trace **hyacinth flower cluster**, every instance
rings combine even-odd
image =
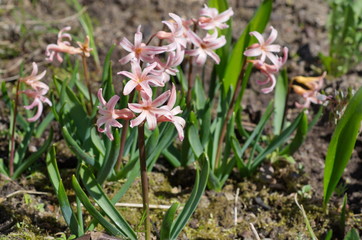
[[[66,32],[71,30],[71,28],[72,27],[68,26],[61,29],[58,34],[57,44],[49,44],[46,49],[46,60],[50,61],[54,61],[54,57],[58,62],[62,63],[63,61],[63,57],[62,59],[61,53],[67,53],[71,55],[84,55],[85,57],[89,57],[92,50],[89,46],[89,38],[87,35],[84,42],[85,43],[77,42],[78,47],[73,47],[70,42],[72,39],[71,35]]]
[[[129,95],[136,90],[139,94],[139,103],[129,103],[127,108],[119,110],[114,108],[119,96],[113,96],[107,104],[102,97],[102,90],[100,89],[98,93],[98,97],[101,104],[98,108],[100,116],[97,122],[98,131],[105,132],[109,139],[113,141],[113,136],[111,131],[111,127],[123,127],[116,119],[121,119],[130,120],[130,126],[134,127],[147,122],[149,130],[156,129],[157,123],[164,122],[170,122],[174,124],[178,132],[178,138],[182,141],[184,137],[183,129],[185,125],[185,120],[178,115],[182,113],[180,106],[175,106],[176,100],[176,87],[172,83],[172,88],[157,97],[154,97],[152,87],[164,87],[170,80],[178,72],[177,68],[183,61],[186,56],[193,57],[195,63],[199,65],[204,65],[208,57],[212,58],[219,65],[220,59],[214,50],[220,48],[226,44],[226,40],[224,36],[219,36],[218,29],[223,29],[229,27],[226,23],[233,14],[231,8],[219,14],[217,9],[205,7],[200,11],[200,16],[197,20],[193,19],[184,19],[173,13],[168,14],[172,19],[163,22],[170,31],[158,31],[154,36],[161,41],[165,40],[167,43],[161,46],[152,46],[143,42],[143,35],[141,31],[141,26],[138,27],[134,37],[134,44],[124,37],[121,41],[120,46],[129,53],[118,61],[123,65],[130,63],[132,71],[121,71],[117,73],[129,78],[123,89],[123,95]],[[201,33],[194,31],[198,29],[205,31],[204,35],[200,37]]]
[[[260,33],[256,31],[250,32],[250,35],[256,37],[259,43],[252,44],[244,53],[245,56],[250,57],[260,57],[257,59],[247,61],[251,63],[258,69],[266,76],[266,80],[262,81],[258,80],[257,83],[260,85],[265,85],[269,84],[269,86],[260,90],[264,93],[270,93],[274,88],[276,84],[276,79],[275,74],[278,73],[282,66],[286,63],[288,55],[288,48],[286,47],[283,48],[283,57],[280,57],[274,53],[279,53],[281,50],[281,46],[276,44],[271,44],[276,40],[278,33],[276,29],[271,26],[270,28],[271,32],[269,36],[265,41],[264,37]],[[266,63],[268,59],[269,63]]]
[[[24,106],[25,109],[30,110],[36,107],[37,107],[37,111],[35,115],[33,117],[26,119],[30,122],[34,122],[37,121],[40,117],[42,113],[43,109],[43,103],[47,103],[50,107],[52,104],[50,100],[46,97],[45,96],[49,90],[49,87],[45,83],[40,81],[45,75],[46,74],[46,70],[45,69],[42,73],[38,74],[38,67],[37,65],[34,61],[32,64],[33,68],[32,72],[29,76],[22,78],[20,78],[20,82],[24,83],[32,89],[27,89],[23,91],[20,92],[24,94],[29,98],[33,98],[33,102],[30,105]]]
[[[326,72],[324,72],[321,76],[315,77],[308,77],[298,76],[293,78],[293,83],[292,87],[295,93],[296,93],[304,98],[304,102],[305,103],[301,104],[297,102],[295,104],[297,108],[309,108],[311,103],[318,104],[322,104],[324,103],[331,98],[331,97],[320,93],[321,88],[322,90],[324,79],[326,76]]]

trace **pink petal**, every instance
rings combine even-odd
[[[263,37],[259,32],[255,31],[251,32],[250,31],[250,35],[256,37],[260,45],[264,45],[265,41],[264,43],[264,39]]]
[[[157,107],[165,103],[170,96],[171,92],[170,94],[170,90],[169,90],[165,92],[159,96],[152,102],[152,106],[155,107]]]
[[[278,34],[277,30],[275,30],[271,25],[270,30],[271,28],[271,33],[269,37],[265,42],[266,45],[269,45],[276,40]]]
[[[115,95],[111,97],[111,98],[106,105],[107,110],[114,110],[115,106],[120,98],[119,96]]]
[[[148,111],[144,111],[146,112],[146,118],[148,125],[148,126],[150,130],[154,130],[157,126],[157,120],[155,116],[156,115],[154,115]]]
[[[132,128],[139,125],[144,121],[146,117],[146,113],[144,112],[142,112],[138,117],[130,121],[130,127],[132,127]]]
[[[102,89],[101,87],[98,91],[97,95],[100,102],[102,106],[102,107],[106,105],[106,102],[102,95]]]
[[[124,87],[123,92],[124,95],[128,95],[134,90],[137,85],[138,87],[138,83],[135,81],[131,80],[129,81],[128,81]]]

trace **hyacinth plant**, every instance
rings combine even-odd
[[[149,217],[148,180],[147,172],[151,170],[161,155],[175,167],[192,165],[197,172],[193,190],[182,210],[177,212],[179,204],[174,202],[165,215],[160,232],[160,239],[176,239],[192,215],[206,187],[220,191],[235,166],[242,177],[252,175],[264,160],[291,159],[292,154],[300,147],[307,133],[317,121],[322,112],[322,107],[309,123],[306,109],[312,104],[325,104],[333,98],[321,92],[325,73],[318,77],[306,77],[298,76],[289,81],[286,72],[288,48],[278,45],[278,30],[272,27],[266,28],[272,8],[272,0],[264,0],[235,43],[231,41],[233,11],[225,1],[210,0],[199,12],[199,16],[188,20],[171,12],[168,19],[163,21],[164,29],[155,32],[148,41],[144,40],[141,25],[136,29],[132,42],[125,36],[119,43],[123,56],[115,67],[125,69],[113,76],[111,59],[115,46],[111,47],[104,61],[100,88],[94,90],[86,60],[95,49],[88,46],[96,46],[87,36],[75,46],[71,43],[70,27],[61,28],[55,44],[48,44],[45,55],[49,62],[61,62],[68,76],[54,74],[53,81],[54,91],[47,97],[49,87],[40,81],[46,73],[38,74],[37,65],[33,62],[33,71],[29,77],[21,78],[18,82],[13,108],[12,133],[15,128],[19,93],[26,101],[29,97],[33,103],[24,106],[27,110],[37,108],[36,113],[26,119],[33,124],[39,121],[44,105],[50,105],[51,111],[40,125],[42,129],[54,119],[58,122],[65,141],[78,160],[75,174],[72,178],[72,185],[76,195],[76,209],[72,208],[57,165],[57,144],[50,148],[46,160],[48,172],[58,198],[64,218],[72,233],[79,237],[101,224],[108,233],[130,239],[138,239],[142,234],[136,233],[114,206],[122,197],[137,177],[141,175],[145,239],[150,239],[152,235]],[[271,94],[274,90],[275,96],[252,131],[246,130],[242,120],[242,100],[247,85],[253,71],[261,71],[262,79],[256,80],[262,94]],[[292,89],[304,99],[296,104],[301,113],[294,119],[286,119],[288,97]],[[125,179],[121,189],[110,199],[101,188],[106,181],[115,181]],[[9,176],[13,174],[12,159],[16,159],[14,132],[12,134],[9,167]],[[82,205],[93,218],[90,222],[84,222]],[[266,132],[265,127],[273,115],[273,133]],[[80,55],[83,71],[80,75],[78,58],[70,55]],[[40,156],[27,162],[21,169],[25,169]],[[51,133],[44,148],[48,150],[51,140]],[[20,84],[29,87],[22,90]],[[207,70],[209,65],[212,70],[211,74]],[[94,202],[100,207],[94,208]]]

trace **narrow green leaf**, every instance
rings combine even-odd
[[[302,117],[300,121],[298,126],[297,131],[291,143],[283,149],[280,153],[280,155],[291,155],[296,151],[297,151],[304,141],[306,136],[308,132],[308,118],[306,113],[304,112],[302,112]]]
[[[199,137],[198,131],[195,125],[190,125],[192,126],[189,126],[188,134],[188,138],[190,143],[190,145],[197,159],[198,158],[199,158],[203,152],[204,150],[200,140]]]
[[[104,97],[105,99],[109,99],[116,94],[115,93],[115,92],[113,84],[112,73],[111,57],[114,49],[116,45],[112,45],[107,54],[104,61],[103,67],[102,80],[102,84]]]
[[[345,237],[344,240],[360,240],[360,236],[359,235],[358,230],[357,230],[353,228],[353,229],[350,230]]]
[[[327,151],[324,174],[324,194],[323,203],[325,207],[333,193],[340,179],[349,160],[353,150],[361,124],[362,116],[362,86],[352,98],[349,103],[342,117],[338,123],[334,132]]]
[[[294,131],[297,127],[303,115],[303,113],[302,113],[298,115],[298,116],[291,124],[290,126],[283,131],[280,135],[276,137],[271,141],[266,149],[262,152],[254,159],[250,170],[254,172],[261,162],[265,159],[266,155],[271,153],[276,149],[286,142],[289,137]]]
[[[50,125],[54,118],[54,116],[53,112],[49,112],[39,125],[36,130],[35,136],[36,138],[40,138],[43,133],[48,126]]]
[[[323,240],[331,240],[333,236],[333,230],[330,229],[327,233],[325,239]]]
[[[166,213],[162,223],[160,235],[160,240],[169,240],[170,238],[171,230],[172,222],[173,224],[174,217],[179,206],[179,203],[173,203]]]
[[[66,141],[68,146],[77,157],[79,160],[83,160],[89,164],[92,165],[96,164],[95,163],[95,159],[85,152],[84,151],[79,145],[70,135],[66,127],[63,127],[62,130],[63,135]]]
[[[259,122],[255,128],[250,136],[245,143],[244,143],[239,155],[241,159],[246,150],[249,146],[254,140],[257,136],[261,134],[267,122],[270,118],[273,112],[273,104],[271,101],[268,106],[261,118]],[[257,141],[256,142],[257,144]]]
[[[190,196],[181,213],[178,215],[171,228],[171,238],[169,239],[177,239],[177,237],[188,221],[195,210],[203,194],[207,184],[210,169],[208,160],[206,155],[204,153],[201,158],[202,166],[201,173],[201,177],[198,171],[197,170],[197,174],[193,190]]]
[[[97,181],[93,175],[85,165],[82,165],[79,171],[79,174],[87,191],[93,198],[104,212],[111,220],[122,234],[124,236],[136,240],[137,236],[136,234],[129,225],[120,214],[105,194],[102,190],[102,188]]]
[[[288,78],[286,70],[287,69],[283,69],[279,75],[278,78],[275,89],[274,101],[274,105],[275,111],[274,110],[273,128],[274,134],[277,135],[281,132],[284,120],[285,109],[287,96],[288,92]]]
[[[47,168],[51,182],[53,186],[59,202],[63,216],[72,233],[78,236],[78,237],[84,234],[83,230],[78,223],[78,221],[71,207],[62,182],[58,168],[55,154],[55,146],[53,145],[49,151],[47,155],[46,160]]]
[[[60,179],[59,185],[57,197],[58,197],[60,207],[64,218],[71,231],[72,234],[74,234],[78,236],[82,236],[84,233],[83,229],[81,228],[77,218],[73,211],[71,207],[62,182]]]
[[[92,216],[106,229],[106,231],[114,236],[118,236],[122,235],[123,236],[122,232],[119,230],[112,224],[100,214],[90,201],[88,197],[84,192],[78,182],[75,176],[73,174],[72,179],[72,184],[75,192],[78,198],[79,198],[83,205],[87,210],[90,214]]]
[[[249,33],[252,31],[257,31],[261,33],[263,32],[269,20],[272,8],[272,0],[264,0],[259,7],[253,18],[249,23],[239,38],[232,51],[231,56],[226,68],[224,78],[223,80],[224,84],[224,93],[226,94],[231,86],[234,91],[236,86],[237,80],[242,69],[242,64],[244,57],[243,53],[248,46],[256,40],[250,38]]]
[[[112,142],[111,148],[109,156],[108,155],[106,160],[105,158],[105,163],[102,165],[100,170],[97,174],[97,180],[100,185],[102,185],[104,181],[105,181],[112,171],[117,161],[119,153],[120,143],[120,136],[119,131],[120,130],[116,129],[114,135],[114,139]]]
[[[12,179],[16,179],[17,177],[37,160],[38,160],[43,153],[48,149],[53,139],[53,129],[51,128],[48,139],[44,142],[43,146],[36,152],[34,153],[25,160],[23,161],[21,165],[18,166],[14,173],[12,177]]]

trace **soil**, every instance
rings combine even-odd
[[[301,148],[294,154],[295,164],[280,162],[275,164],[265,163],[254,177],[241,179],[235,170],[221,192],[207,190],[190,222],[180,236],[180,239],[254,239],[249,223],[253,223],[261,238],[280,239],[310,239],[301,213],[294,201],[294,195],[306,185],[311,185],[311,191],[297,194],[299,201],[304,207],[318,238],[322,239],[330,228],[342,236],[338,227],[343,192],[348,194],[348,212],[347,229],[354,227],[362,231],[362,137],[359,136],[352,156],[345,171],[338,191],[341,195],[334,196],[331,201],[330,211],[327,215],[323,213],[322,204],[324,159],[334,128],[333,120],[324,116],[309,134]],[[57,30],[68,25],[72,26],[72,34],[82,38],[82,28],[78,20],[77,12],[64,1],[46,0],[24,1],[0,0],[0,76],[11,84],[13,80],[17,79],[21,62],[29,63],[33,61],[37,62],[41,69],[46,68],[50,71],[60,71],[44,61],[44,52],[47,44],[54,42]],[[39,171],[14,181],[0,175],[0,239],[53,239],[62,232],[69,234],[51,187],[43,184],[48,177],[42,160]],[[168,13],[173,12],[184,17],[196,16],[205,1],[197,0],[172,1],[168,0],[139,0],[136,5],[133,0],[113,0],[107,1],[81,0],[82,4],[94,23],[94,34],[101,63],[112,43],[117,45],[123,36],[132,39],[138,25],[142,25],[144,39],[148,39],[153,33],[163,27],[161,21],[168,18]],[[322,66],[318,57],[319,52],[328,54],[328,35],[326,27],[328,10],[327,1],[319,0],[313,1],[277,0],[273,4],[273,9],[270,24],[279,31],[278,43],[289,47],[288,76],[291,78],[298,75],[315,76],[322,74]],[[151,175],[151,203],[168,205],[174,201],[185,202],[193,186],[194,169],[166,169],[159,164]],[[254,73],[243,102],[243,106],[251,123],[256,123],[273,95],[263,95],[255,81],[259,73]],[[233,18],[233,38],[236,39],[252,16],[260,1],[247,0],[239,1],[234,0],[230,2],[235,14]],[[342,77],[337,79],[328,79],[325,91],[331,94],[336,88],[347,92],[347,86],[357,90],[361,85],[362,66],[358,65]],[[75,158],[65,150],[61,155],[63,176],[71,176]],[[141,210],[123,207],[119,209],[133,226],[138,226],[141,215]],[[122,202],[141,203],[138,179],[129,192],[122,198]],[[114,73],[125,69],[117,62],[124,53],[118,45],[112,56]],[[291,119],[300,111],[293,106],[298,96],[293,95],[289,98],[287,119]],[[0,118],[0,130],[5,133],[9,126],[7,112],[1,105]],[[158,223],[165,211],[157,209],[152,211],[151,215],[155,227],[154,231],[156,236],[160,227]],[[1,135],[0,157],[7,158],[7,139]],[[122,183],[109,183],[105,187],[111,196],[120,187]],[[96,63],[92,63],[94,86],[99,86]],[[47,74],[47,80],[51,82],[51,74]],[[17,194],[9,197],[14,191],[21,191]],[[240,192],[237,197],[237,188]]]

